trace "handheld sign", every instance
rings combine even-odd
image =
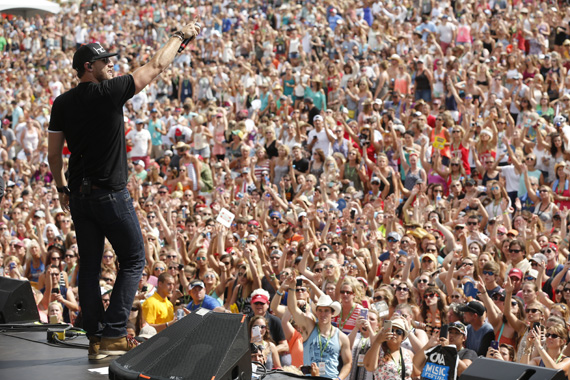
[[[235,217],[235,215],[228,210],[224,208],[222,208],[216,220],[216,221],[220,223],[227,228],[230,228],[233,221]]]

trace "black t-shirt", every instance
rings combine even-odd
[[[72,192],[78,191],[83,178],[90,178],[93,185],[103,188],[117,191],[123,189],[126,185],[128,177],[128,172],[124,126],[123,106],[135,93],[135,87],[134,78],[130,75],[125,75],[98,83],[81,83],[76,87],[66,92],[55,99],[52,109],[49,131],[64,133],[71,155],[69,163],[69,186]]]
[[[300,160],[296,161],[294,159],[293,164],[293,168],[302,173],[307,173],[309,168],[309,160],[306,158],[301,158]]]

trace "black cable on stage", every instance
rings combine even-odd
[[[57,344],[41,341],[23,337],[9,334],[5,333],[7,332],[0,331],[0,335],[1,335],[14,338],[23,340],[35,343],[42,344],[53,347],[62,347],[58,344]]]
[[[44,342],[44,341],[27,338],[15,335],[9,334],[5,331],[0,331],[0,335],[4,335],[5,336],[23,340],[35,343],[42,344],[52,347],[62,348],[62,346],[69,348],[87,349],[90,346],[87,344],[69,343],[65,341],[60,340],[55,334],[54,337],[57,343]],[[72,340],[78,337],[81,333],[75,333],[75,335],[70,336],[69,339]],[[64,331],[69,331],[69,328]]]

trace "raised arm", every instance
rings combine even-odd
[[[182,36],[174,34],[170,37],[166,45],[163,46],[151,59],[148,63],[136,70],[133,74],[135,85],[135,93],[138,93],[154,80],[162,71],[172,63],[182,42],[186,38],[194,38],[200,33],[200,26],[191,21],[190,23],[184,26],[181,31]]]

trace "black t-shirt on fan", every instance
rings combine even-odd
[[[135,84],[132,75],[125,75],[98,83],[81,83],[76,87],[66,92],[55,99],[52,110],[49,128],[50,132],[63,132],[65,136],[71,155],[69,163],[69,177],[68,184],[72,192],[78,191],[83,178],[90,178],[93,185],[103,188],[117,191],[123,189],[126,185],[128,177],[128,172],[124,126],[123,106],[135,93]]]

